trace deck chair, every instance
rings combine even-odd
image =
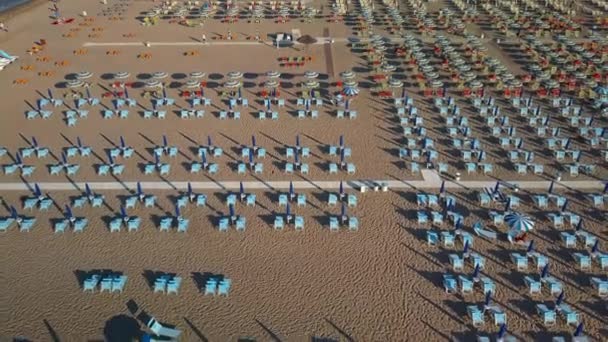
[[[571,308],[568,304],[563,303],[558,306],[556,312],[557,310],[560,314],[560,315],[564,317],[568,325],[578,325],[579,321],[579,316],[577,312]]]
[[[604,297],[608,297],[608,280],[604,280],[600,278],[596,277],[591,277],[590,281],[592,286],[597,292],[598,296],[604,298]]]
[[[246,218],[244,217],[238,217],[235,223],[235,227],[237,231],[244,231],[246,228]]]
[[[446,292],[447,293],[456,293],[457,289],[457,282],[453,275],[445,274],[443,276],[443,285]]]
[[[576,252],[574,254],[573,252],[573,257],[579,269],[584,270],[589,270],[591,267],[591,256]]]
[[[471,318],[473,325],[474,326],[480,326],[484,324],[484,320],[483,313],[477,306],[467,306],[467,313],[470,318]]]
[[[530,276],[525,276],[524,278],[524,282],[526,285],[528,289],[528,293],[531,295],[540,295],[541,293],[541,282],[537,280],[536,280]]]
[[[156,335],[162,337],[166,337],[174,339],[176,339],[181,335],[181,331],[176,329],[170,328],[164,326],[160,323],[153,317],[151,317],[149,322],[147,324],[148,328]]]
[[[330,217],[329,220],[329,227],[331,231],[335,231],[339,230],[339,221],[337,217]]]
[[[297,230],[303,230],[304,228],[304,218],[301,216],[296,216],[294,222],[294,228]]]
[[[175,277],[167,282],[167,293],[169,294],[173,293],[178,294],[178,291],[181,284],[182,278],[180,277]]]
[[[543,321],[544,326],[551,326],[555,324],[556,322],[556,312],[553,310],[548,309],[548,307],[544,304],[537,304],[536,306],[536,310],[539,315]]]
[[[441,240],[443,243],[444,247],[454,247],[455,245],[455,238],[454,234],[451,233],[446,231],[442,231],[441,234]]]
[[[349,230],[354,231],[358,230],[359,227],[359,223],[357,218],[353,217],[349,217],[348,220],[348,226]]]
[[[120,275],[122,276],[118,276],[112,279],[112,291],[110,292],[122,292],[124,289],[125,284],[126,286],[127,276],[125,275]]]
[[[523,271],[528,269],[528,257],[519,253],[511,253],[510,256],[511,261],[516,265],[518,271]]]
[[[83,292],[89,291],[94,292],[98,285],[99,284],[100,276],[96,274],[92,274],[90,278],[85,279],[83,283]]]
[[[278,230],[282,230],[284,227],[284,220],[282,216],[276,216],[274,222],[274,229]]]
[[[231,280],[226,278],[222,280],[221,280],[218,285],[218,290],[217,294],[219,295],[223,295],[227,296],[231,286]]]
[[[464,259],[459,256],[460,255],[454,254],[450,254],[449,257],[450,263],[454,271],[462,271],[462,270],[464,267]]]

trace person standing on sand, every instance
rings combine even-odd
[[[204,43],[207,43],[207,39],[206,34],[203,33],[202,36],[202,40],[200,40]]]
[[[3,22],[0,22],[0,30],[7,32],[8,32],[8,29]]]

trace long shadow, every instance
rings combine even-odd
[[[186,323],[192,330],[199,339],[199,340],[207,342],[208,340],[199,329],[195,326],[185,317],[183,317],[183,318]]]
[[[348,341],[350,342],[354,342],[354,339],[347,333],[343,330],[339,328],[336,324],[329,320],[330,319],[325,318],[325,321],[330,325],[339,333]]]
[[[278,336],[262,323],[259,320],[255,319],[255,320],[260,327],[271,337],[271,339],[277,342],[281,342],[281,340]]]
[[[61,340],[58,335],[57,333],[52,327],[49,322],[45,319],[43,319],[43,324],[44,322],[45,326],[49,333],[51,340],[55,342],[60,342]]]
[[[456,322],[460,324],[465,324],[465,322],[459,317],[451,313],[446,310],[441,306],[422,295],[420,292],[417,292],[417,295],[420,297],[425,301],[430,304],[437,309],[450,318]]]

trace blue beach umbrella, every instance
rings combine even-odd
[[[534,221],[528,216],[521,213],[515,212],[511,212],[504,216],[505,221],[510,228],[517,231],[522,232],[528,232],[534,228]]]

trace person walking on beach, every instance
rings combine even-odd
[[[207,39],[206,34],[203,33],[202,36],[202,43],[207,43]]]
[[[8,29],[3,22],[0,22],[0,30],[7,32],[8,32]]]

